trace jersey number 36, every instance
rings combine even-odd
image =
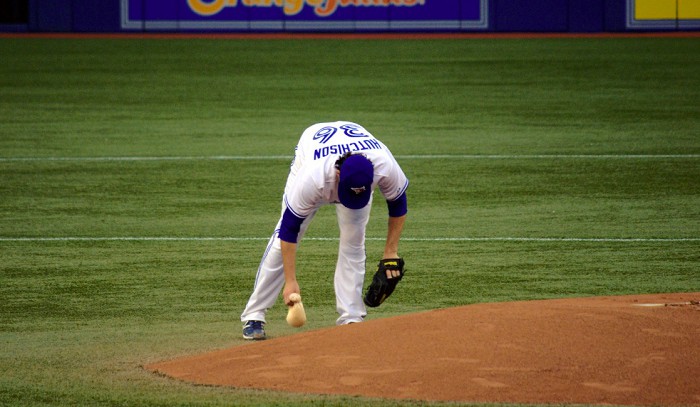
[[[313,140],[320,140],[319,143],[324,144],[334,136],[338,131],[338,130],[342,130],[346,136],[351,137],[359,138],[364,137],[369,137],[369,135],[363,133],[363,129],[356,125],[346,124],[339,127],[327,126],[322,128],[314,134]]]

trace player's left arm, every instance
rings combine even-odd
[[[388,224],[388,229],[386,242],[383,257],[383,259],[388,259],[399,258],[398,249],[400,239],[406,218],[405,213],[403,216],[395,217],[389,217]]]
[[[396,259],[400,258],[398,251],[399,242],[404,226],[408,210],[407,203],[406,192],[405,191],[396,199],[392,201],[387,201],[387,205],[389,210],[387,237],[382,259]],[[396,270],[387,270],[387,278],[399,277],[400,271]]]
[[[379,186],[387,200],[389,215],[387,237],[382,260],[380,260],[371,282],[367,289],[363,300],[364,304],[370,307],[378,307],[393,293],[398,283],[402,280],[404,273],[404,260],[399,256],[398,247],[408,211],[406,193],[408,181],[400,170],[396,174],[401,176],[390,178],[384,185],[380,182]]]
[[[404,260],[398,255],[398,248],[399,242],[406,218],[407,209],[405,195],[405,190],[398,199],[393,201],[387,201],[389,208],[389,214],[387,238],[382,260],[378,263],[377,270],[374,274],[363,299],[364,304],[370,307],[377,307],[383,303],[394,291],[398,283],[402,280],[404,273]]]
[[[398,248],[400,239],[404,226],[408,210],[407,196],[406,193],[409,183],[408,179],[387,148],[388,160],[382,163],[384,165],[375,166],[375,171],[379,171],[381,175],[380,179],[378,183],[379,188],[386,199],[389,217],[388,224],[387,237],[382,260],[391,259],[400,259]],[[387,278],[397,277],[401,272],[397,270],[387,270]]]

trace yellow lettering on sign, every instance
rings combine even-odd
[[[326,0],[314,8],[315,14],[320,17],[327,17],[335,13],[339,7],[359,6],[372,7],[386,7],[391,5],[412,7],[418,5],[424,5],[426,0]],[[311,3],[318,3],[318,1],[310,0],[306,0],[307,4],[312,5]]]
[[[328,17],[335,13],[339,7],[361,6],[366,7],[377,7],[398,6],[411,7],[419,5],[424,5],[427,0],[241,0],[242,5],[249,7],[281,7],[285,15],[292,16],[300,13],[305,5],[307,5],[312,8],[317,16],[322,17]],[[226,7],[236,7],[239,0],[187,0],[190,9],[196,13],[203,16],[209,16],[217,14]]]
[[[235,7],[238,0],[216,0],[212,1],[196,0],[188,0],[188,4],[191,10],[198,14],[205,16],[213,15],[218,13],[225,7]]]
[[[286,0],[283,8],[284,14],[290,16],[298,14],[302,9],[304,5],[304,0]]]

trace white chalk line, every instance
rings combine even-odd
[[[209,161],[266,160],[291,160],[293,156],[279,155],[270,155],[268,156],[123,156],[89,157],[0,157],[0,162],[89,162],[111,162],[134,161]]]
[[[700,154],[537,154],[535,155],[397,155],[396,158],[411,159],[451,159],[455,158],[460,159],[653,159],[680,158],[684,159],[691,158],[700,158]]]
[[[117,156],[95,157],[0,157],[0,162],[118,162],[141,161],[243,161],[266,160],[292,160],[292,155],[268,155],[246,156],[234,156],[221,155],[217,156]],[[508,155],[432,154],[423,155],[396,155],[396,159],[519,159],[695,159],[700,158],[700,154],[560,154]]]
[[[559,242],[624,243],[665,243],[700,242],[700,238],[582,238],[566,237],[558,238],[536,237],[406,237],[401,239],[402,242]],[[157,241],[184,241],[204,242],[211,241],[267,241],[270,237],[188,237],[166,236],[155,237],[137,236],[125,236],[123,237],[0,237],[0,242],[89,242],[112,241]],[[305,237],[304,241],[338,241],[338,238],[328,237]],[[386,238],[374,237],[367,237],[366,241],[384,241]]]

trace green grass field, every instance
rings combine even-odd
[[[700,41],[694,38],[467,39],[455,40],[273,40],[0,39],[0,341],[0,406],[138,405],[159,406],[288,405],[386,406],[418,404],[333,396],[299,395],[189,385],[143,371],[142,364],[242,344],[239,317],[252,287],[258,262],[277,220],[282,190],[295,143],[305,127],[315,122],[344,119],[361,123],[391,148],[410,179],[408,219],[401,248],[409,274],[389,302],[368,315],[373,319],[471,303],[587,296],[700,291]],[[300,250],[299,276],[309,320],[305,330],[332,326],[336,317],[332,284],[338,233],[332,208],[324,208],[314,221]],[[369,269],[382,252],[387,207],[376,199],[368,232]],[[268,334],[276,338],[298,332],[286,326],[283,306],[269,311]]]

